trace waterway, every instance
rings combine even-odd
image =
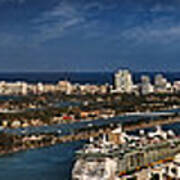
[[[74,142],[56,145],[57,146],[43,148],[39,149],[29,150],[24,152],[20,152],[12,155],[8,155],[4,157],[0,158],[0,180],[16,180],[14,179],[23,180],[70,180],[71,178],[71,174],[73,163],[75,159],[75,152],[76,150],[81,148],[84,143],[84,141],[77,141],[79,142]],[[176,132],[180,134],[180,123],[176,123],[175,125],[168,125],[163,128],[168,129],[173,128]]]
[[[76,150],[81,148],[85,141],[78,141],[75,142],[60,144],[54,146],[20,152],[10,155],[5,156],[0,158],[0,180],[16,180],[14,179],[23,180],[71,180],[71,173],[73,165],[75,158],[75,154]],[[36,131],[55,131],[60,128],[62,128],[63,132],[72,130],[70,128],[76,128],[87,125],[85,122],[78,124],[66,125],[62,125],[58,127],[45,127],[37,128]],[[175,125],[168,125],[163,127],[166,129],[172,129],[176,131],[176,133],[180,134],[180,123],[176,123]],[[137,116],[130,116],[132,117],[121,117],[120,120],[114,119],[115,122],[124,120],[126,118],[126,120],[132,120],[137,118]],[[102,120],[95,122],[98,123],[109,123],[108,120]]]
[[[28,150],[28,151],[16,153],[17,154],[10,155],[0,158],[0,180],[16,180],[14,179],[21,180],[67,180],[71,179],[71,172],[76,150],[82,147],[83,141],[79,141],[81,142],[76,142],[61,144],[51,147],[32,150]]]

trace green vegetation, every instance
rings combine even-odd
[[[88,94],[84,95],[80,94],[65,95],[64,93],[53,93],[55,94],[49,93],[48,94],[36,95],[22,96],[19,98],[13,98],[0,100],[0,105],[1,109],[16,110],[20,110],[16,112],[8,112],[0,114],[0,125],[4,125],[3,124],[5,120],[7,123],[7,127],[11,127],[12,123],[17,120],[21,124],[26,123],[30,126],[34,126],[38,125],[60,123],[67,123],[78,120],[84,119],[96,119],[100,118],[103,114],[107,115],[112,114],[113,116],[120,115],[127,112],[140,112],[153,111],[166,110],[171,108],[174,106],[180,106],[180,94],[153,94],[146,96],[140,96],[133,94],[107,94],[103,95],[97,94]],[[90,112],[86,117],[82,117],[81,114],[83,112]],[[40,121],[33,125],[33,120]],[[53,120],[54,116],[60,119],[58,120]],[[66,116],[66,120],[63,120],[62,116]],[[68,117],[73,117],[72,119],[68,119]],[[92,113],[97,110],[99,112]]]

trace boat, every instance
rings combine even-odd
[[[114,180],[122,178],[125,175],[130,175],[137,170],[154,166],[166,159],[170,159],[176,154],[180,151],[180,137],[176,136],[174,132],[170,131],[163,131],[158,125],[155,132],[148,132],[146,135],[141,129],[139,135],[134,135],[128,134],[122,130],[122,127],[119,127],[107,135],[103,135],[102,137],[97,140],[90,138],[90,143],[84,145],[84,147],[76,152],[76,161],[73,168],[72,173],[72,179],[75,180],[110,180],[108,179]]]

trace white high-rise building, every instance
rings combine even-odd
[[[128,93],[132,92],[133,87],[132,74],[128,71],[130,70],[120,70],[116,73],[115,74],[115,80],[114,78],[115,90],[118,92],[124,92]]]
[[[155,81],[154,79],[155,85],[155,92],[159,93],[168,92],[172,92],[173,91],[172,86],[170,82],[168,82],[168,81],[165,77],[164,78],[162,74],[159,74],[155,76]]]
[[[155,87],[157,90],[158,91],[162,90],[162,91],[166,89],[167,79],[162,76],[164,75],[161,74],[159,74],[155,76],[155,81],[154,79],[155,83]]]
[[[141,78],[141,93],[145,95],[148,94],[153,93],[154,92],[154,88],[150,81],[150,80],[149,76],[147,76],[143,75]]]

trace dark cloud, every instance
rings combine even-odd
[[[0,47],[3,53],[1,53],[0,70],[7,69],[20,69],[25,66],[28,69],[48,69],[73,70],[102,70],[107,65],[113,69],[117,66],[121,66],[126,65],[133,69],[150,68],[156,68],[160,69],[164,67],[163,63],[168,64],[169,70],[177,70],[179,67],[178,61],[180,54],[173,55],[179,50],[180,44],[180,1],[172,0],[102,0],[53,0],[49,1],[41,0],[0,0],[0,39],[1,37]]]

